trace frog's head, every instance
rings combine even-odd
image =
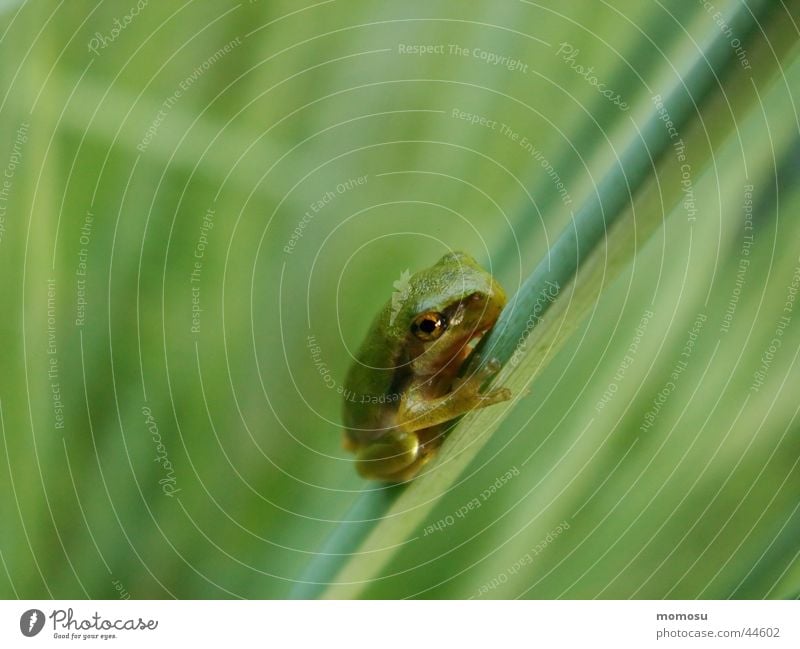
[[[403,303],[396,318],[395,325],[404,332],[411,370],[418,375],[433,375],[451,362],[459,366],[483,334],[493,326],[506,302],[506,297],[502,288],[487,271],[480,267],[472,257],[462,251],[445,254],[434,266],[411,276]]]

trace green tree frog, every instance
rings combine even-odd
[[[397,291],[376,317],[347,375],[342,391],[344,398],[344,447],[356,453],[356,468],[363,477],[391,482],[401,482],[413,478],[441,445],[449,421],[475,408],[481,408],[511,399],[511,393],[506,387],[480,392],[484,381],[499,369],[499,363],[493,359],[480,372],[461,378],[458,374],[477,342],[495,323],[506,301],[505,293],[499,284],[466,253],[454,252],[445,255],[433,266],[395,283]]]

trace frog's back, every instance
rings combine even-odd
[[[373,322],[347,373],[344,384],[344,392],[343,423],[351,437],[357,440],[374,437],[387,427],[389,418],[399,405],[400,396],[397,386],[398,376],[403,373],[402,365],[404,361],[400,347],[389,343],[383,333],[389,330],[388,320],[391,316],[391,305],[389,301],[381,310]]]

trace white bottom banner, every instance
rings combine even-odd
[[[799,601],[312,601],[74,601],[0,601],[0,647],[72,646],[163,647],[207,646],[224,643],[228,646],[314,646],[383,649],[419,647],[539,647],[543,646],[620,647],[702,646],[717,647],[800,647]]]

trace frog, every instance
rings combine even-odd
[[[454,251],[444,255],[432,266],[413,274],[405,273],[395,285],[395,293],[378,312],[353,360],[341,390],[344,397],[343,418],[343,447],[354,453],[357,472],[364,478],[391,483],[407,482],[416,477],[439,449],[453,420],[471,411],[508,401],[513,394],[505,387],[483,390],[483,386],[500,368],[499,360],[491,358],[477,365],[480,369],[464,374],[478,342],[495,324],[506,303],[506,295],[499,283],[466,252]]]

